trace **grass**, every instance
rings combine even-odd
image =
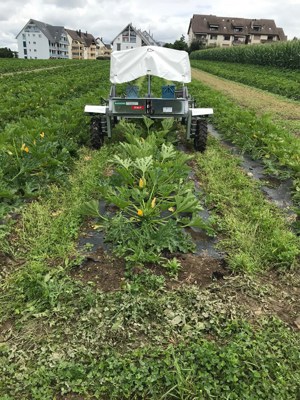
[[[191,60],[192,67],[200,69],[212,74],[234,81],[238,82],[274,93],[295,100],[300,100],[300,75],[299,70],[291,71],[293,70],[284,70],[280,68],[254,65],[248,64],[241,64],[235,63],[232,69],[232,63],[228,62],[201,60]]]
[[[163,281],[150,274],[141,275],[119,292],[105,294],[73,281],[62,273],[50,277],[45,284],[50,289],[51,301],[44,301],[40,295],[35,304],[17,314],[8,323],[17,336],[0,345],[0,366],[1,374],[0,395],[6,399],[52,399],[59,394],[65,399],[68,393],[79,394],[84,398],[115,399],[241,399],[286,399],[295,398],[299,381],[299,357],[298,336],[281,323],[271,318],[263,320],[255,327],[243,320],[243,309],[237,304],[229,301],[218,291],[200,291],[196,288],[181,288],[171,292],[165,289]]]
[[[253,272],[269,268],[292,268],[297,265],[300,252],[299,241],[288,226],[284,216],[277,208],[266,200],[260,191],[257,183],[251,180],[239,167],[240,159],[231,155],[222,148],[215,139],[211,139],[211,144],[205,154],[197,156],[198,174],[199,178],[207,195],[207,204],[215,210],[216,222],[223,237],[218,245],[228,254],[228,261],[231,268],[235,270]]]
[[[81,268],[84,255],[76,246],[83,222],[81,207],[86,201],[99,199],[99,180],[109,174],[106,163],[115,151],[115,145],[108,145],[95,153],[82,148],[72,171],[59,186],[53,185],[36,200],[26,204],[18,214],[8,217],[7,223],[12,224],[11,231],[2,233],[8,240],[2,251],[8,253],[12,260],[5,271],[1,271],[0,296],[0,398],[4,400],[56,400],[72,398],[97,399],[231,399],[296,399],[299,392],[300,379],[299,360],[299,334],[278,319],[267,315],[254,317],[252,308],[246,305],[252,301],[262,304],[267,300],[266,290],[272,290],[253,283],[247,276],[228,277],[223,286],[214,282],[205,289],[192,285],[177,284],[171,290],[164,276],[158,276],[146,270],[126,276],[118,290],[105,293],[97,288],[96,282],[89,280],[84,283],[74,278],[73,272]],[[238,159],[225,152],[215,141],[210,140],[206,154],[196,156],[198,174],[207,194],[207,202],[214,210],[216,227],[222,236],[221,244],[228,254],[228,261],[232,269],[253,272],[275,267],[285,270],[295,266],[299,247],[298,239],[290,232],[282,215],[263,199],[256,185],[241,172]],[[174,257],[169,266],[174,275],[179,267]],[[248,301],[242,302],[236,293],[244,295]],[[233,286],[229,292],[225,290],[231,281]]]
[[[102,293],[93,282],[82,283],[72,278],[70,272],[82,262],[75,244],[82,221],[79,211],[82,202],[98,196],[99,179],[105,172],[105,166],[113,148],[107,146],[98,152],[83,151],[74,172],[63,188],[52,187],[48,198],[29,204],[24,210],[15,232],[16,238],[15,256],[24,258],[24,264],[16,271],[10,271],[1,287],[0,304],[1,331],[0,358],[0,397],[6,400],[19,399],[48,400],[77,394],[84,398],[137,399],[289,399],[295,397],[300,380],[298,334],[273,317],[257,318],[254,324],[249,321],[249,309],[213,285],[206,290],[193,286],[180,286],[172,291],[167,288],[164,277],[155,275],[148,271],[129,276],[120,289],[114,292]],[[198,171],[209,195],[208,200],[222,216],[217,221],[228,240],[226,247],[232,268],[250,271],[270,267],[273,259],[280,263],[281,251],[276,252],[266,261],[263,256],[274,251],[274,243],[283,248],[287,241],[289,252],[281,266],[288,266],[295,251],[295,239],[286,228],[283,219],[259,194],[258,188],[239,170],[237,159],[226,153],[212,139],[206,154],[197,156]],[[249,231],[242,232],[247,223],[243,224],[246,206],[250,221],[256,218],[260,225],[251,237],[253,242],[246,254]],[[264,292],[246,284],[251,297],[261,301]],[[241,243],[244,256],[236,244]]]

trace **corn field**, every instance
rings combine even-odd
[[[262,65],[293,69],[300,69],[300,41],[298,40],[292,41],[261,45],[248,45],[226,48],[218,48],[199,50],[191,53],[191,59],[203,59],[207,60],[231,62],[238,63]]]

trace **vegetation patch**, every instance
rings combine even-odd
[[[191,55],[191,59],[204,59],[218,61],[222,61],[234,63],[257,64],[257,65],[270,66],[298,70],[300,63],[300,43],[299,39],[294,41],[291,41],[269,44],[262,46],[250,46],[246,45],[240,46],[233,46],[229,48],[219,48],[207,49],[193,52]]]
[[[232,63],[228,62],[201,60],[191,60],[191,66],[218,76],[264,90],[295,100],[300,100],[300,72],[297,70],[284,70],[274,67],[260,66],[248,64],[235,64],[234,69],[232,67]]]
[[[276,207],[267,202],[259,190],[257,184],[248,178],[246,174],[239,168],[240,158],[234,157],[221,148],[215,140],[211,139],[211,145],[205,154],[197,156],[197,162],[199,169],[198,173],[206,193],[208,203],[215,211],[219,228],[227,236],[222,239],[220,244],[228,253],[228,262],[233,269],[252,271],[256,271],[267,268],[274,267],[278,268],[283,267],[291,268],[297,264],[297,259],[300,253],[299,241],[288,227],[284,217]]]

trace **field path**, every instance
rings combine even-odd
[[[296,102],[262,90],[221,78],[198,69],[192,68],[192,77],[202,82],[206,85],[214,89],[223,93],[231,99],[238,103],[240,106],[244,106],[255,111],[258,114],[270,114],[275,122],[288,129],[289,131],[297,136],[300,136],[300,102]]]
[[[11,72],[0,73],[0,78],[7,76],[11,76],[16,75],[27,73],[40,72],[40,71],[49,70],[58,69],[64,67],[63,65],[58,65],[58,66],[35,68],[37,69],[24,70]]]

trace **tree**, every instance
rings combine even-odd
[[[183,34],[180,39],[175,41],[172,45],[172,43],[165,43],[164,47],[171,48],[178,50],[181,50],[188,51],[188,46],[186,42],[185,43],[185,38]]]
[[[204,42],[197,39],[193,39],[193,40],[190,45],[189,49],[189,53],[193,52],[194,51],[200,50],[204,48],[205,48],[205,44]]]
[[[183,50],[188,51],[188,46],[185,40],[185,38],[183,34],[180,39],[175,41],[173,45],[173,48],[179,50]]]
[[[13,52],[9,49],[5,47],[6,48],[0,48],[0,58],[13,58],[14,56],[14,52]]]

